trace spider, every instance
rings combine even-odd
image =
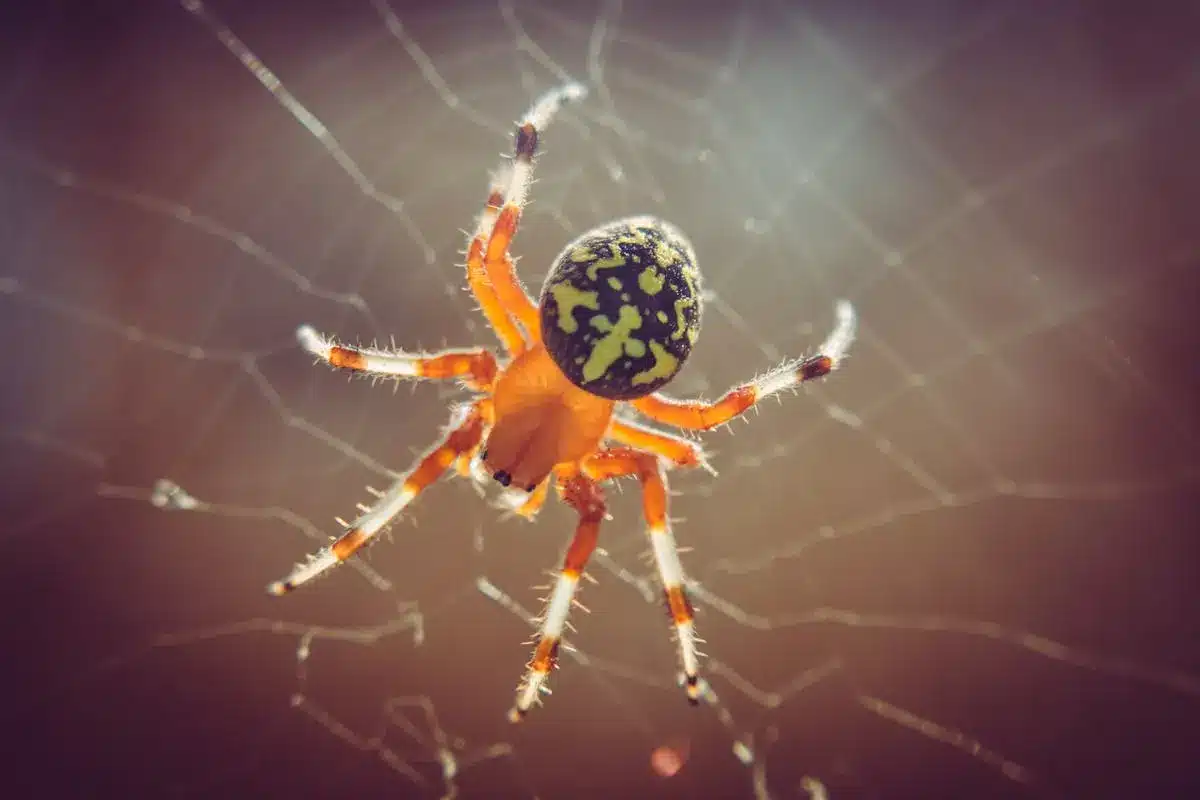
[[[570,608],[607,514],[602,482],[628,476],[641,482],[645,525],[674,628],[687,698],[695,705],[701,696],[693,610],[668,515],[667,469],[708,467],[702,447],[690,440],[632,420],[633,414],[615,412],[621,403],[650,421],[689,431],[707,430],[731,421],[766,397],[830,373],[844,358],[854,336],[855,316],[849,302],[837,303],[837,326],[816,355],[787,362],[711,402],[672,399],[656,392],[679,372],[697,339],[701,315],[700,277],[691,243],[676,227],[651,216],[625,218],[590,230],[567,245],[556,259],[536,305],[515,274],[509,250],[525,203],[541,132],[564,103],[584,97],[584,86],[569,83],[540,97],[516,128],[514,153],[493,176],[486,205],[469,240],[466,264],[467,284],[509,357],[502,360],[486,348],[417,353],[338,345],[305,324],[296,331],[302,347],[330,366],[370,376],[457,380],[477,394],[458,409],[438,441],[386,491],[370,490],[376,499],[338,537],[268,589],[275,596],[290,592],[360,552],[424,490],[451,469],[499,481],[517,514],[533,519],[552,488],[578,515],[578,523],[563,560],[509,718],[519,722],[547,690],[546,681],[556,663]]]

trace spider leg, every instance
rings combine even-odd
[[[304,325],[297,329],[297,339],[305,350],[333,367],[373,376],[436,379],[462,378],[472,388],[482,390],[490,387],[497,372],[496,357],[487,349],[450,349],[432,353],[410,354],[397,351],[339,345],[320,334],[310,326]]]
[[[494,222],[483,255],[487,276],[501,304],[524,328],[528,337],[535,341],[540,340],[540,321],[537,306],[517,277],[508,250],[517,230],[522,210],[526,202],[541,133],[564,103],[579,100],[585,96],[586,90],[581,84],[571,83],[552,90],[538,99],[517,125],[514,140],[514,156],[498,172],[485,216],[494,215]],[[508,185],[502,189],[497,188],[506,180]]]
[[[584,473],[595,480],[601,480],[635,474],[643,486],[643,512],[654,557],[664,589],[666,605],[674,626],[687,697],[694,706],[699,702],[701,691],[698,672],[699,653],[696,646],[698,639],[695,632],[694,611],[687,592],[685,575],[672,532],[668,515],[668,490],[665,472],[656,455],[625,447],[604,450],[585,459],[582,466]]]
[[[498,175],[493,181],[484,211],[480,216],[468,247],[466,267],[469,287],[479,303],[486,319],[508,352],[515,356],[524,351],[526,343],[520,328],[513,320],[497,293],[488,274],[484,258],[487,240],[494,226],[502,205],[504,181]]]
[[[391,487],[378,495],[377,501],[351,523],[343,534],[329,545],[310,556],[306,562],[296,565],[288,576],[268,586],[268,592],[275,595],[285,594],[321,575],[349,558],[371,542],[387,525],[425,489],[434,483],[454,462],[458,456],[474,447],[480,439],[491,411],[487,401],[479,401],[458,412],[442,439],[425,453],[409,472],[394,482]]]
[[[702,447],[697,443],[684,438],[631,422],[614,419],[606,435],[613,440],[640,450],[653,453],[665,459],[675,466],[683,468],[701,467],[715,474],[707,459]]]
[[[574,596],[586,565],[597,544],[600,524],[607,513],[603,492],[596,482],[581,474],[577,473],[559,483],[564,501],[578,512],[579,520],[542,618],[536,646],[517,693],[515,704],[508,714],[511,722],[521,721],[543,691],[550,672],[556,665],[560,646],[570,608],[576,604]]]
[[[815,355],[806,358],[789,361],[750,382],[732,389],[716,402],[709,402],[673,399],[659,394],[653,394],[630,401],[637,411],[650,419],[677,427],[692,430],[706,430],[725,423],[740,415],[762,399],[781,391],[794,388],[803,382],[827,375],[843,361],[854,338],[856,323],[853,307],[847,301],[841,301],[836,305],[837,325]]]

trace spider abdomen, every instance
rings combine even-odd
[[[540,305],[541,334],[548,353],[570,381],[591,394],[615,400],[629,400],[650,394],[669,382],[681,370],[698,336],[701,316],[700,278],[692,245],[677,228],[657,218],[642,216],[615,221],[589,231],[567,245],[555,261],[542,290]]]

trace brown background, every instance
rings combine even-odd
[[[1194,746],[1200,733],[1195,326],[1200,196],[1197,19],[1167,5],[1119,12],[1098,4],[848,4],[529,4],[394,8],[404,22],[392,35],[370,2],[219,3],[212,9],[326,126],[377,191],[405,200],[399,215],[371,197],[223,46],[212,28],[174,3],[136,2],[110,12],[57,2],[11,12],[0,57],[0,330],[3,334],[3,657],[10,796],[440,796],[435,733],[463,760],[493,745],[510,754],[459,769],[458,787],[466,797],[751,797],[755,775],[731,756],[732,735],[752,736],[772,796],[800,797],[803,775],[822,778],[834,797],[1166,797],[1197,789]],[[821,341],[838,296],[855,302],[863,328],[844,372],[708,440],[721,476],[673,475],[685,564],[707,593],[698,602],[711,679],[733,722],[684,704],[662,609],[614,572],[648,576],[635,490],[618,495],[574,638],[589,663],[564,659],[549,702],[517,730],[503,720],[527,652],[525,623],[474,588],[481,575],[534,611],[541,572],[557,562],[573,520],[555,504],[533,525],[503,519],[462,480],[437,486],[368,558],[394,589],[381,592],[351,568],[283,601],[262,590],[314,545],[294,523],[308,519],[324,533],[437,434],[454,392],[444,387],[374,387],[313,367],[291,339],[301,321],[346,338],[421,346],[492,344],[454,265],[512,121],[560,70],[594,85],[592,96],[547,132],[532,205],[514,249],[531,286],[570,236],[623,213],[657,212],[692,234],[712,294],[697,352],[673,390],[711,395]],[[958,732],[1030,771],[1034,787],[919,731],[909,714]],[[149,487],[166,476],[214,508],[169,514],[148,503]],[[653,777],[648,754],[662,743],[686,743],[690,762],[674,780]],[[417,604],[424,639],[404,627],[372,640],[369,631],[401,618]],[[423,698],[436,717],[410,705],[386,722],[391,697]],[[301,676],[294,656],[304,631],[317,634]],[[416,769],[424,785],[398,774],[381,750]],[[849,612],[813,623],[815,609]]]

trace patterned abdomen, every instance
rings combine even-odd
[[[670,381],[683,366],[698,336],[701,316],[700,278],[691,244],[677,228],[654,217],[634,217],[613,222],[589,231],[565,247],[547,277],[540,299],[541,332],[546,348],[560,369],[573,383],[591,394],[615,400],[629,400],[652,393]]]

